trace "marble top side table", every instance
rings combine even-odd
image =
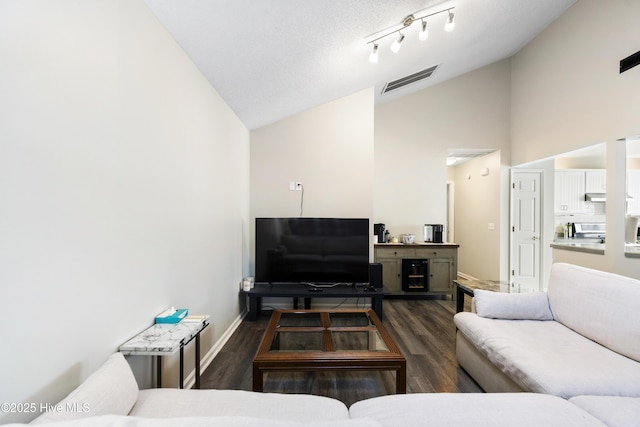
[[[209,324],[209,315],[195,316],[195,320],[188,318],[176,324],[155,324],[135,336],[119,347],[119,351],[125,355],[148,355],[156,357],[156,387],[160,388],[162,379],[162,368],[161,357],[175,354],[178,350],[180,354],[180,376],[179,385],[182,390],[184,386],[184,347],[195,338],[195,389],[200,388],[200,334]]]

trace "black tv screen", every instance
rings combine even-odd
[[[256,218],[255,245],[255,282],[271,282],[328,284],[339,283],[368,283],[369,247],[369,219],[335,218]]]

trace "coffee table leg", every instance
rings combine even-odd
[[[263,390],[263,374],[262,372],[256,364],[254,364],[253,367],[253,391],[258,392],[262,392]]]
[[[400,369],[399,368],[396,372],[396,394],[405,394],[406,392],[406,364],[403,364]]]

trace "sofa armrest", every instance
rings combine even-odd
[[[105,415],[128,415],[137,401],[139,389],[131,368],[121,353],[113,353],[103,365],[74,390],[64,399],[55,405],[56,410],[46,412],[34,420],[32,424],[46,423]]]
[[[483,290],[474,290],[474,303],[476,312],[478,316],[488,318],[519,320],[553,320],[553,316],[550,309],[547,294],[543,292],[523,293],[502,293]]]

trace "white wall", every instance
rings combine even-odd
[[[456,243],[460,244],[459,251],[458,270],[462,272],[473,272],[472,276],[480,279],[501,280],[500,250],[486,250],[486,248],[501,248],[501,194],[500,189],[502,180],[501,173],[501,153],[497,151],[469,161],[454,168],[455,184],[455,221]],[[480,174],[483,169],[489,170],[487,175]],[[489,228],[492,223],[493,229]]]
[[[55,402],[78,385],[126,340],[151,324],[155,314],[172,305],[211,315],[212,325],[203,336],[203,355],[239,315],[238,285],[247,268],[243,255],[247,247],[249,133],[140,0],[42,1],[1,1],[0,6],[0,258],[0,337],[3,349],[0,366],[0,402]],[[129,357],[141,382],[149,382],[152,370],[147,357]],[[0,422],[31,419],[33,414],[0,414]],[[169,386],[177,384],[175,372],[164,375]]]
[[[367,89],[301,113],[251,132],[251,217],[352,217],[371,218],[373,209],[373,89]],[[289,190],[289,181],[301,181],[305,189],[302,216],[300,212],[302,192]]]
[[[447,149],[462,148],[492,148],[501,151],[501,162],[508,164],[510,156],[509,138],[510,130],[510,61],[505,60],[469,73],[438,85],[378,106],[375,112],[375,175],[374,220],[385,224],[393,235],[412,233],[419,237],[423,235],[423,223],[446,223],[446,184],[447,178],[446,163]],[[493,273],[501,269],[500,251],[509,249],[496,246],[491,252],[491,259],[483,269],[476,269],[476,265],[460,258],[459,270],[474,277],[485,278],[485,267]],[[461,249],[463,255],[486,250],[486,242],[471,236],[462,236],[461,224],[456,224],[456,239],[464,238],[466,247]],[[459,196],[456,188],[456,211],[474,210],[476,205]],[[496,218],[496,234],[509,223],[504,218]],[[492,189],[497,196],[500,192],[500,185]]]
[[[619,73],[619,61],[639,50],[637,18],[640,13],[640,2],[623,0],[600,1],[596,0],[580,0],[536,38],[513,57],[512,115],[513,163],[517,165],[605,141],[611,141],[638,133],[640,126],[637,107],[640,102],[640,69],[636,67],[622,74]]]
[[[599,256],[554,250],[553,260],[570,262],[640,278],[639,260],[624,257],[624,147],[617,139],[640,133],[640,116],[637,109],[640,104],[640,66],[619,74],[619,61],[639,50],[637,17],[640,13],[640,2],[620,0],[603,2],[596,0],[580,0],[541,34],[513,57],[512,88],[512,160],[514,165],[524,164],[605,141],[607,145],[607,239],[605,255]]]

